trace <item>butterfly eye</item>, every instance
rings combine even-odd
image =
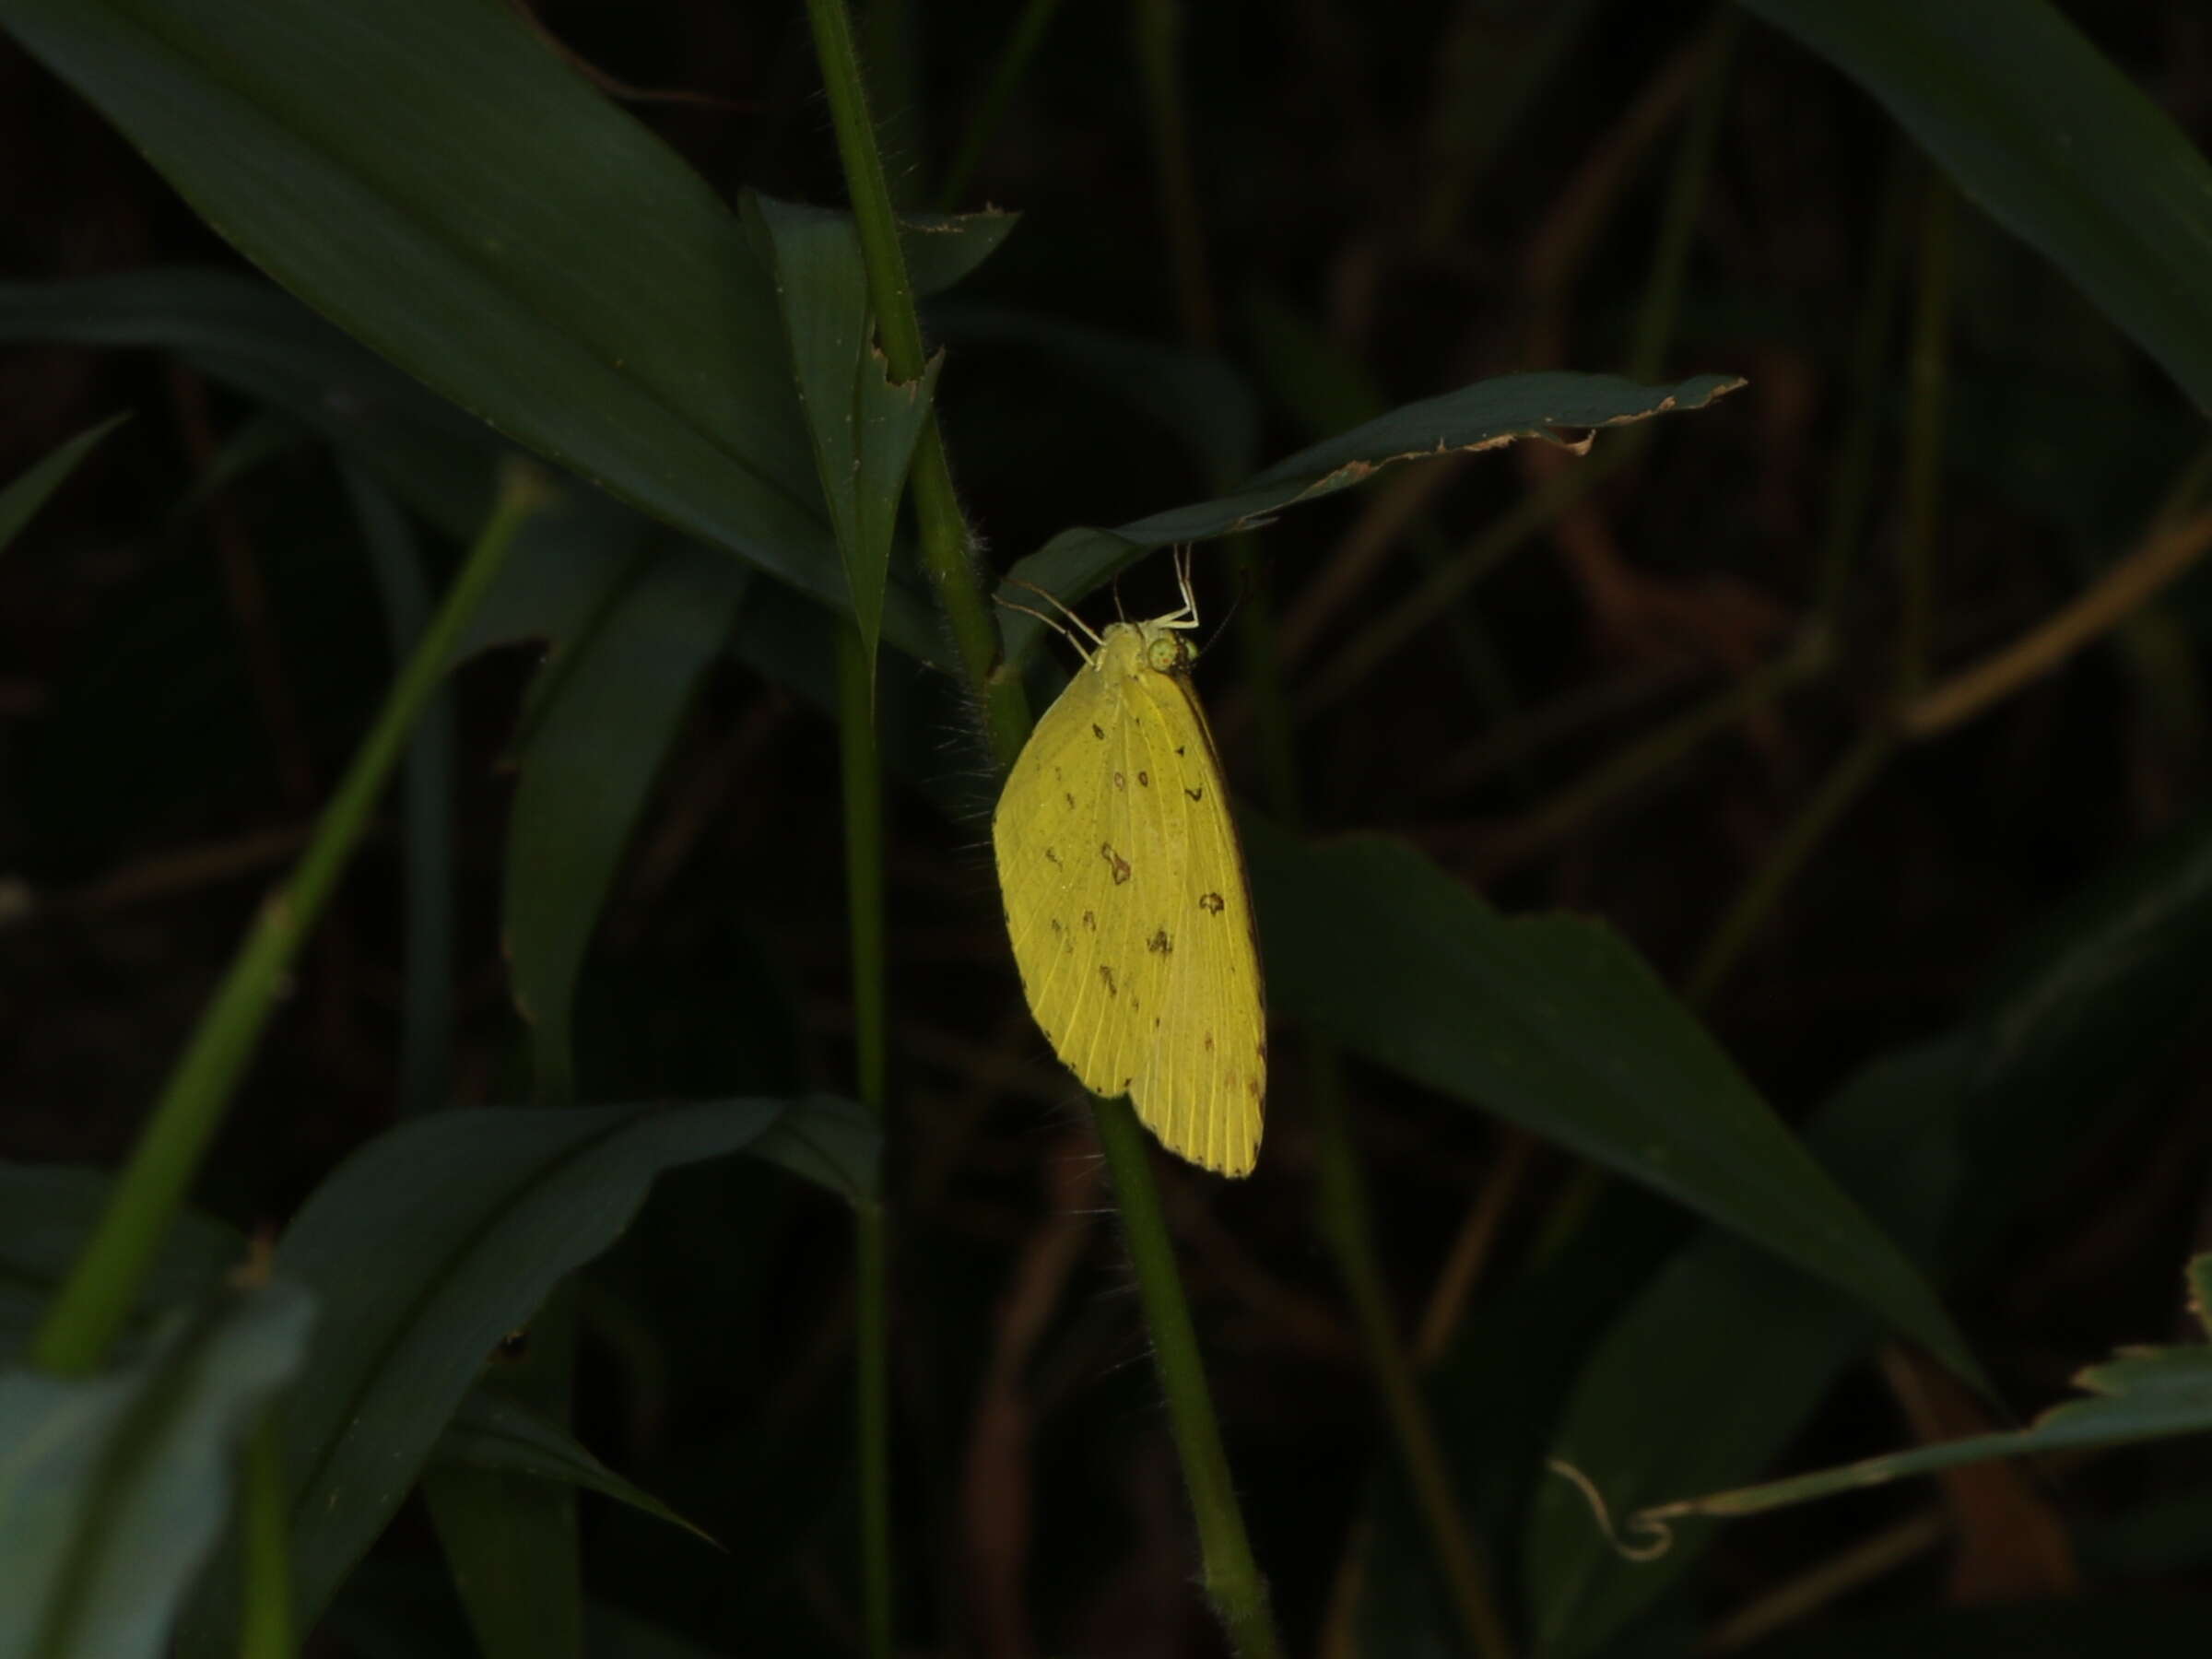
[[[1164,673],[1171,672],[1189,663],[1190,655],[1186,642],[1177,635],[1162,635],[1153,639],[1147,647],[1147,661],[1153,670]]]

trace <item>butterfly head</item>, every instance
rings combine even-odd
[[[1186,636],[1174,625],[1160,619],[1137,624],[1146,665],[1156,673],[1173,674],[1185,670],[1194,659],[1194,653]]]

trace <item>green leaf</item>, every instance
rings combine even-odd
[[[664,1107],[453,1111],[411,1121],[353,1153],[312,1195],[287,1230],[277,1253],[278,1271],[312,1290],[324,1312],[321,1336],[286,1412],[300,1618],[310,1624],[411,1488],[446,1423],[500,1340],[531,1317],[560,1277],[606,1249],[628,1225],[657,1173],[673,1166],[746,1151],[849,1193],[873,1186],[877,1133],[858,1108],[839,1100],[746,1100]],[[189,1652],[209,1658],[228,1651],[229,1607],[211,1602],[194,1622]]]
[[[2205,810],[2080,890],[2008,952],[1976,1001],[1979,1049],[1959,1158],[1976,1172],[1947,1235],[1958,1253],[1983,1249],[2007,1219],[2022,1188],[2063,1158],[2113,1099],[2116,1081],[2139,1073],[2149,1056],[2200,1028],[2193,1023],[2206,1003],[2205,963],[2212,955],[2212,810]]]
[[[502,928],[517,1006],[529,1021],[535,1087],[541,1099],[557,1104],[573,1094],[571,1020],[576,981],[620,859],[699,683],[728,633],[743,586],[726,562],[695,547],[664,545],[618,589],[594,627],[556,652],[540,672],[510,822]]]
[[[181,0],[0,0],[0,24],[120,127],[204,218],[280,283],[387,359],[508,435],[668,523],[727,548],[836,607],[844,591],[787,377],[773,294],[738,225],[712,188],[639,124],[601,97],[506,7],[431,0],[288,0],[213,10]],[[939,649],[924,603],[895,589],[886,609],[886,635],[924,656]],[[924,267],[955,274],[981,253],[958,247],[966,221],[933,220],[909,233],[931,245]],[[1008,227],[1002,215],[975,228],[993,245]]]
[[[478,531],[492,502],[493,462],[506,447],[496,434],[398,372],[271,284],[231,272],[164,269],[50,283],[0,283],[0,343],[43,342],[165,350],[212,380],[289,414],[374,474],[393,493],[453,540],[465,542]]]
[[[1020,215],[994,207],[971,213],[901,213],[898,218],[900,244],[907,264],[909,283],[917,296],[927,297],[948,290],[961,282],[998,249],[1020,221]]]
[[[1594,1483],[1616,1516],[1652,1500],[1758,1470],[1782,1453],[1844,1367],[1880,1335],[1865,1310],[1737,1238],[1713,1230],[1677,1252],[1583,1355],[1549,1450]],[[1908,1242],[1934,1235],[1959,1182],[1954,1140],[1971,1046],[1955,1038],[1869,1065],[1824,1109],[1806,1136],[1834,1175]],[[1652,1563],[1625,1560],[1594,1524],[1583,1498],[1554,1476],[1535,1490],[1523,1550],[1526,1601],[1546,1653],[1562,1659],[1597,1652],[1677,1583],[1704,1543],[1698,1523],[1680,1528],[1674,1551]]]
[[[605,497],[587,491],[569,492],[523,528],[499,578],[478,606],[453,652],[453,665],[488,650],[526,641],[541,642],[557,654],[587,634],[644,561],[653,529],[649,522]],[[535,678],[524,707],[548,694],[559,678],[542,673]]]
[[[0,490],[0,552],[4,550],[93,448],[129,415],[116,415],[70,438]]]
[[[282,1281],[223,1293],[195,1312],[171,1320],[140,1359],[100,1376],[69,1381],[19,1367],[0,1376],[0,1653],[59,1659],[133,1659],[163,1653],[182,1598],[227,1522],[242,1443],[262,1411],[301,1364],[314,1308],[305,1292]]]
[[[1514,1526],[1545,1473],[1540,1463],[1563,1401],[1592,1346],[1644,1277],[1644,1268],[1667,1241],[1688,1230],[1688,1218],[1642,1190],[1617,1182],[1602,1194],[1582,1226],[1558,1249],[1531,1261],[1524,1272],[1499,1278],[1470,1304],[1449,1346],[1424,1378],[1449,1475],[1466,1519],[1477,1532],[1500,1541],[1499,1559],[1507,1559]],[[1461,1652],[1463,1627],[1434,1569],[1425,1524],[1407,1484],[1402,1459],[1386,1453],[1370,1462],[1371,1526],[1360,1566],[1359,1624],[1368,1654]]]
[[[576,1488],[451,1461],[435,1453],[421,1480],[426,1505],[483,1659],[585,1659],[582,1561]],[[576,1288],[572,1280],[555,1289],[517,1339],[503,1343],[478,1386],[463,1403],[456,1420],[477,1409],[512,1408],[546,1422],[558,1436],[571,1408],[577,1350]],[[454,1433],[449,1424],[440,1453]]]
[[[425,707],[410,738],[401,781],[405,869],[405,918],[401,1045],[397,1105],[403,1114],[444,1107],[449,1101],[454,984],[455,892],[454,801],[459,735],[456,712],[451,692],[441,692]],[[348,465],[342,468],[346,491],[382,605],[394,665],[404,665],[429,623],[433,604],[420,547],[405,512],[363,470]]]
[[[1638,1512],[1636,1523],[1661,1525],[1679,1516],[1744,1516],[1961,1465],[2064,1449],[2118,1444],[2212,1431],[2212,1253],[2195,1257],[2189,1265],[2190,1305],[2209,1340],[2189,1346],[2123,1348],[2110,1360],[2079,1372],[2075,1382],[2090,1395],[2053,1407],[2028,1429],[1967,1437],[1744,1488],[1653,1505]]]
[[[2048,0],[1746,0],[1751,9],[1831,62],[1872,93],[1976,204],[2064,270],[2112,322],[2151,353],[2200,407],[2212,413],[2212,318],[2205,273],[2212,267],[2212,168],[2171,118],[2094,48]]]
[[[1244,839],[1275,1002],[1372,1061],[1518,1123],[1677,1201],[1854,1297],[1977,1382],[1977,1366],[1936,1296],[1901,1253],[1833,1182],[1636,954],[1601,924],[1568,917],[1506,919],[1406,844],[1369,836],[1303,847],[1271,826],[1246,818]]]
[[[771,272],[785,329],[797,395],[810,434],[818,474],[846,574],[849,599],[873,678],[898,509],[915,442],[929,414],[943,355],[932,359],[917,384],[895,385],[873,336],[865,265],[852,216],[789,204],[748,191],[742,209],[757,252]]]
[[[1806,1138],[1837,1180],[1916,1254],[1949,1277],[1984,1259],[2010,1218],[2094,1124],[2103,1124],[2163,1051],[2191,1031],[2204,995],[2202,962],[2212,943],[2212,814],[2202,814],[2090,885],[2009,950],[1958,1032],[1868,1065],[1819,1112]],[[1732,1239],[1714,1233],[1677,1254],[1591,1353],[1571,1392],[1552,1452],[1591,1478],[1616,1516],[1671,1494],[1750,1480],[1780,1455],[1848,1363],[1877,1336],[1865,1314]],[[1529,1605],[1550,1650],[1565,1657],[1597,1651],[1695,1562],[1707,1523],[1684,1522],[1668,1554],[1650,1565],[1624,1561],[1592,1525],[1583,1500],[1559,1481],[1539,1492],[1524,1548]]]
[[[1524,438],[1542,438],[1579,447],[1595,429],[1632,423],[1670,412],[1700,409],[1746,382],[1732,376],[1702,375],[1668,385],[1646,386],[1608,375],[1547,371],[1502,376],[1407,405],[1289,456],[1222,498],[1163,512],[1114,529],[1071,528],[1017,563],[1008,576],[1041,588],[1072,605],[1148,550],[1211,538],[1257,526],[1287,506],[1350,488],[1395,462],[1496,448]],[[1042,624],[1010,611],[1004,620],[1010,656],[1019,657],[1041,634]],[[1022,590],[1009,586],[1008,596],[1022,603]]]
[[[513,1400],[479,1390],[466,1396],[437,1444],[436,1458],[477,1469],[593,1490],[689,1533],[711,1545],[715,1542],[708,1533],[601,1463],[559,1423]]]
[[[87,1167],[0,1163],[0,1359],[13,1358],[29,1340],[51,1296],[72,1266],[105,1206],[114,1177],[112,1171]],[[143,1286],[137,1307],[140,1321],[210,1293],[227,1271],[245,1259],[245,1241],[235,1231],[198,1212],[186,1209],[171,1229]]]

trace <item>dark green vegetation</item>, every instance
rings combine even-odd
[[[1759,0],[1739,12],[1582,0],[1356,7],[551,5],[531,18],[493,0],[0,0],[0,137],[11,160],[0,300],[0,936],[10,1039],[0,1053],[0,1657],[182,1654],[1287,1653],[2098,1655],[2202,1650],[2212,1638],[2212,1349],[2204,1341],[2212,992],[2212,38],[2183,0],[2100,7],[2088,38],[2041,0]],[[1007,571],[1103,615],[1166,609],[1180,541],[1224,630],[1197,670],[1241,802],[1276,1023],[1261,1167],[1232,1185],[1159,1157],[1123,1104],[1086,1100],[1043,1050],[1015,988],[984,845],[993,791],[1067,661],[991,595]]]

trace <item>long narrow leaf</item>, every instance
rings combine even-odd
[[[0,490],[0,551],[4,551],[50,497],[107,434],[128,417],[119,414],[70,438]]]
[[[1350,488],[1393,464],[1449,453],[1482,451],[1533,437],[1582,446],[1597,429],[1638,422],[1662,414],[1700,409],[1745,383],[1732,376],[1705,375],[1665,385],[1643,385],[1614,376],[1564,372],[1536,372],[1501,376],[1405,406],[1284,459],[1224,497],[1163,512],[1112,529],[1068,529],[1015,565],[1008,578],[1042,588],[1072,605],[1149,549],[1221,536],[1265,523],[1284,507]],[[1009,654],[1018,656],[1041,634],[1041,623],[1010,611],[1005,622]],[[1019,589],[1009,589],[1009,598],[1025,604]]]
[[[106,1204],[115,1176],[110,1171],[72,1166],[0,1163],[0,1359],[12,1359],[29,1339],[49,1300],[76,1259]],[[149,1269],[137,1307],[137,1324],[208,1294],[227,1271],[245,1259],[245,1241],[234,1230],[189,1208],[179,1216]]]
[[[866,268],[851,216],[793,205],[748,192],[744,217],[762,261],[772,272],[797,394],[812,441],[818,478],[847,579],[849,598],[873,681],[897,512],[915,442],[929,413],[941,358],[933,359],[915,384],[895,385],[872,336]]]
[[[845,591],[787,376],[773,293],[737,222],[703,179],[565,65],[509,8],[431,0],[276,0],[249,7],[209,7],[180,0],[0,0],[0,25],[107,114],[215,227],[280,283],[401,368],[522,442],[642,508],[841,608]],[[998,215],[915,222],[908,238],[929,245],[916,264],[934,281],[957,276],[1005,236],[1013,220]],[[895,589],[884,622],[889,638],[926,656],[937,647],[923,604]]]
[[[873,1182],[875,1134],[857,1109],[837,1101],[749,1100],[667,1107],[453,1111],[408,1122],[357,1151],[310,1197],[278,1245],[278,1271],[312,1290],[324,1311],[321,1337],[287,1409],[287,1471],[291,1489],[300,1616],[311,1621],[399,1505],[495,1345],[530,1317],[559,1278],[606,1249],[628,1225],[657,1173],[675,1165],[741,1152],[769,1158],[847,1191]],[[217,1597],[194,1620],[187,1653],[209,1657],[229,1651],[229,1609]]]
[[[547,1103],[562,1103],[571,1088],[571,1017],[577,979],[621,855],[701,677],[723,645],[743,587],[736,573],[700,548],[678,547],[654,552],[584,636],[567,642],[543,671],[553,688],[536,697],[512,816],[505,874],[503,932],[517,1006],[530,1021],[535,1086]]]
[[[297,1287],[279,1282],[222,1294],[200,1311],[175,1318],[144,1357],[118,1371],[86,1379],[65,1379],[24,1368],[0,1374],[0,1560],[5,1562],[5,1594],[0,1594],[0,1653],[55,1659],[147,1659],[164,1652],[180,1603],[227,1521],[242,1441],[262,1411],[302,1363],[313,1311],[312,1300]]]
[[[437,1444],[436,1458],[484,1471],[577,1487],[600,1493],[713,1544],[710,1535],[668,1506],[607,1467],[559,1423],[511,1399],[479,1390],[466,1396]]]
[[[1410,848],[1378,837],[1302,847],[1270,826],[1247,818],[1246,840],[1271,991],[1280,1005],[1373,1061],[1523,1124],[1677,1200],[1846,1293],[1927,1346],[1960,1374],[1979,1381],[1978,1367],[1935,1294],[1900,1252],[1833,1182],[1638,956],[1602,924],[1567,917],[1505,919]]]
[[[1898,1478],[1991,1459],[2212,1432],[2212,1340],[2190,1346],[2123,1349],[2111,1359],[2082,1371],[2075,1382],[2090,1396],[2058,1405],[2025,1430],[1978,1435],[1877,1457],[1755,1487],[1650,1506],[1636,1515],[1637,1523],[1661,1525],[1680,1516],[1744,1516],[1885,1483]],[[2212,1339],[2212,1254],[2197,1256],[2189,1266],[2190,1306]]]
[[[1870,91],[1979,206],[2066,272],[2112,321],[2153,355],[2201,408],[2212,414],[2212,312],[2206,272],[2212,269],[2212,168],[2170,117],[2095,49],[2047,0],[1745,0],[1750,8],[1830,60]]]
[[[1866,1065],[1816,1116],[1806,1137],[1824,1166],[1918,1257],[1947,1277],[1972,1268],[2086,1132],[2131,1095],[2131,1084],[2194,1028],[2206,996],[2202,964],[2212,939],[2212,816],[2199,816],[2085,888],[2011,949],[1958,1031]],[[1584,1473],[1618,1515],[1687,1490],[1712,1489],[1756,1478],[1802,1428],[1845,1366],[1878,1335],[1865,1314],[1732,1238],[1713,1232],[1677,1253],[1590,1352],[1570,1393],[1551,1453]],[[1549,1650],[1565,1658],[1598,1651],[1694,1564],[1710,1524],[1689,1518],[1676,1525],[1674,1548],[1653,1564],[1626,1562],[1592,1526],[1581,1498],[1555,1479],[1539,1491],[1523,1549],[1531,1614]]]

